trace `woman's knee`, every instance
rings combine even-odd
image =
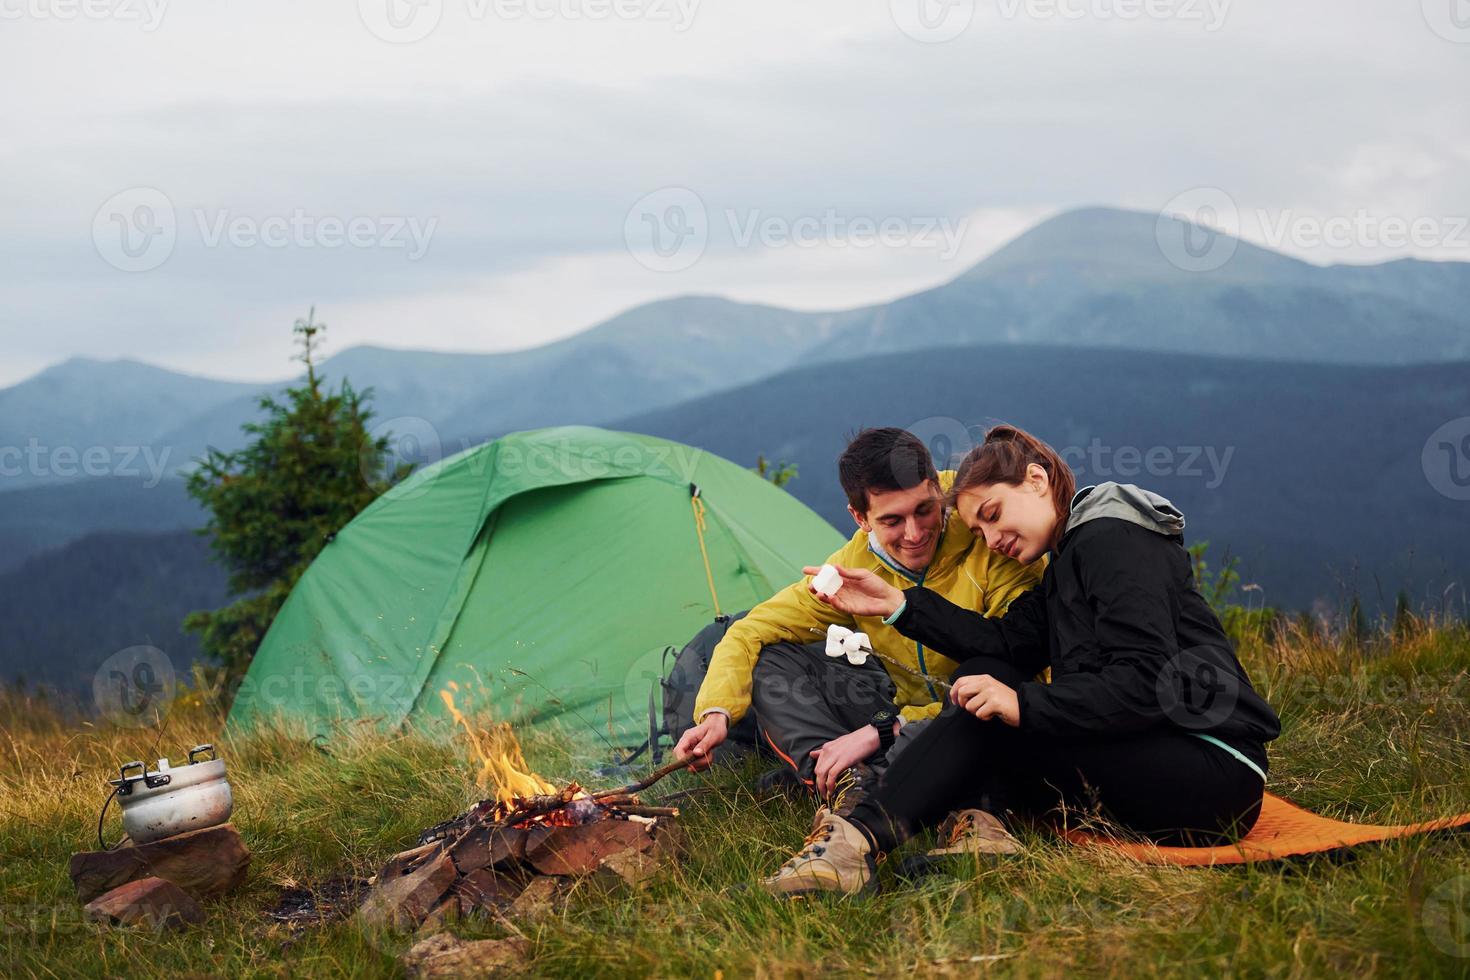
[[[989,675],[1012,687],[1024,682],[1027,678],[1022,675],[1020,671],[1008,662],[994,657],[978,657],[962,662],[950,677],[951,683],[964,676]]]

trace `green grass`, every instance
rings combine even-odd
[[[688,855],[680,867],[637,888],[594,880],[579,883],[561,913],[521,928],[531,941],[530,975],[579,976],[1058,975],[1470,975],[1470,835],[1417,838],[1358,849],[1349,855],[1217,870],[1142,867],[1029,834],[1027,857],[912,883],[896,879],[893,860],[882,868],[883,893],[860,900],[782,904],[744,886],[779,864],[803,836],[811,809],[783,800],[754,798],[747,769],[671,777],[648,797],[701,785],[712,790],[681,802]],[[209,906],[206,926],[174,934],[104,930],[84,924],[65,870],[70,853],[91,847],[104,781],[120,759],[168,755],[217,735],[218,719],[195,697],[181,700],[162,732],[93,727],[66,720],[49,706],[14,694],[0,701],[0,897],[4,918],[0,963],[5,975],[55,977],[85,975],[394,976],[411,937],[360,933],[349,921],[295,932],[264,917],[284,886],[346,874],[371,875],[386,856],[412,843],[419,830],[459,812],[479,796],[461,746],[358,730],[318,748],[280,731],[222,745],[236,793],[236,822],[255,854],[248,885]],[[1305,639],[1249,645],[1243,654],[1258,685],[1283,714],[1284,734],[1273,746],[1272,790],[1321,812],[1344,819],[1398,822],[1470,810],[1470,636],[1464,628],[1426,629],[1364,649]],[[581,740],[551,729],[522,733],[529,760],[548,777],[592,782]],[[471,939],[506,935],[499,924],[472,922],[454,928]]]

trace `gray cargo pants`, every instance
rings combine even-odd
[[[808,644],[782,642],[763,647],[753,673],[752,702],[762,741],[795,769],[800,779],[810,787],[814,783],[815,760],[809,754],[829,741],[867,725],[877,709],[892,706],[895,686],[881,662],[872,657],[862,666],[851,665],[845,658],[826,657],[824,640]],[[871,758],[866,762],[879,776],[928,722],[904,723],[887,758]]]

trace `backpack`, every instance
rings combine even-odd
[[[733,615],[721,615],[697,633],[675,655],[672,646],[666,650],[664,675],[660,683],[662,698],[662,725],[656,727],[653,704],[650,700],[650,744],[655,765],[661,762],[664,750],[662,737],[667,737],[670,746],[675,745],[685,732],[694,725],[693,713],[698,692],[707,673],[714,649],[724,636],[730,624],[743,617],[746,611]],[[753,711],[730,728],[727,738],[715,755],[716,762],[739,762],[754,752],[766,753],[761,745]],[[672,665],[668,665],[669,654],[674,654]]]

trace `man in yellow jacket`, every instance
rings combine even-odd
[[[696,700],[693,726],[680,738],[675,752],[707,762],[732,725],[754,707],[761,735],[803,783],[824,797],[831,796],[841,775],[862,763],[881,771],[903,726],[937,716],[943,705],[943,689],[872,658],[860,667],[824,655],[826,628],[835,623],[868,634],[874,650],[921,674],[946,680],[959,663],[944,654],[907,640],[882,619],[845,616],[814,597],[807,577],[783,589],[732,624],[715,649]],[[948,519],[942,500],[954,473],[937,473],[924,442],[903,429],[883,428],[860,431],[839,459],[839,478],[858,529],[848,543],[826,561],[847,568],[870,568],[901,589],[920,583],[955,603],[994,616],[1003,614],[1011,600],[1040,581],[1043,562],[1028,567],[988,549],[959,519]]]

